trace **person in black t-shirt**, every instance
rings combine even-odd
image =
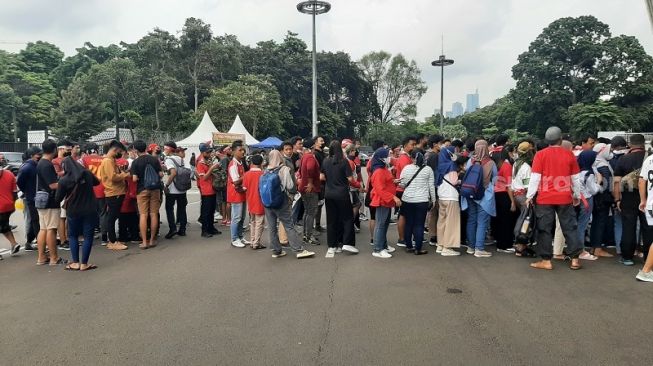
[[[644,136],[640,134],[635,134],[630,137],[630,151],[620,158],[614,170],[614,180],[613,195],[617,210],[621,213],[622,221],[622,229],[621,248],[622,256],[621,263],[627,266],[634,265],[633,259],[636,246],[638,242],[637,231],[637,221],[640,220],[643,230],[648,227],[644,214],[639,211],[640,198],[638,189],[639,173],[647,153],[644,148],[645,142]]]
[[[47,205],[43,208],[37,208],[40,225],[40,230],[37,237],[38,255],[37,265],[43,265],[47,263],[47,258],[45,252],[46,243],[48,248],[50,257],[49,264],[54,265],[63,263],[63,260],[58,256],[56,239],[60,216],[60,206],[55,199],[55,193],[58,187],[58,178],[52,160],[55,155],[57,147],[56,143],[52,140],[48,139],[42,145],[43,155],[36,168],[37,174],[37,196],[41,192],[46,192],[48,195]]]
[[[136,140],[133,145],[139,155],[137,159],[133,161],[131,168],[131,173],[134,181],[137,182],[137,201],[140,218],[139,223],[141,235],[144,242],[140,245],[141,249],[145,249],[156,246],[156,236],[158,231],[159,221],[159,212],[161,204],[161,184],[158,188],[152,189],[148,189],[144,186],[147,166],[151,166],[159,177],[159,181],[163,174],[159,159],[146,153],[147,146],[145,142],[141,140]],[[148,217],[150,225],[150,234],[149,241],[147,236],[148,222]]]
[[[437,181],[439,154],[441,149],[441,145],[444,140],[444,137],[440,135],[432,135],[428,141],[428,147],[429,149],[424,156],[426,165],[432,169]],[[432,247],[437,245],[437,224],[439,208],[435,201],[429,213],[428,223],[429,243]]]

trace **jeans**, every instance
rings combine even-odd
[[[279,239],[277,225],[273,225],[278,221],[285,228],[289,244],[293,251],[298,252],[304,250],[297,232],[294,227],[291,217],[291,204],[288,199],[279,209],[265,208],[265,219],[268,224],[269,230],[269,241],[275,254],[279,254],[283,251]]]
[[[390,221],[390,217],[392,208],[386,207],[376,207],[376,216],[374,236],[374,252],[380,252],[387,248],[387,233]]]
[[[407,248],[413,248],[417,251],[421,250],[424,236],[424,226],[427,214],[429,209],[428,202],[416,203],[410,203],[404,202],[402,205],[402,210],[405,219],[404,240]]]
[[[355,246],[354,221],[352,204],[349,197],[342,199],[325,199],[327,222],[327,241],[330,248],[341,247],[339,246],[346,245]]]
[[[186,231],[187,221],[187,214],[186,209],[188,202],[186,193],[176,194],[172,194],[168,193],[166,196],[165,209],[170,232],[177,232],[177,227],[176,223],[179,222],[179,232],[183,233]],[[177,206],[177,217],[175,217],[175,211],[174,213],[175,203]]]
[[[94,238],[94,232],[98,223],[98,219],[97,215],[89,215],[73,216],[68,214],[67,218],[68,230],[68,235],[70,246],[72,261],[76,263],[87,264],[89,259]],[[79,256],[79,241],[78,239],[80,235],[83,235],[82,255],[81,262]]]
[[[540,257],[545,260],[551,260],[553,253],[553,234],[554,230],[556,213],[557,213],[560,224],[567,246],[567,254],[573,258],[577,258],[582,250],[582,244],[579,240],[577,219],[574,207],[570,204],[566,205],[544,205],[538,204],[535,206],[537,237],[537,251]]]
[[[293,224],[296,225],[299,223],[303,224],[304,208],[303,201],[300,197],[292,208],[292,216]]]
[[[25,201],[25,206],[24,210],[26,231],[26,243],[30,243],[35,240],[40,230],[40,226],[39,221],[38,212],[33,201]]]
[[[230,227],[231,233],[231,240],[235,241],[243,238],[244,223],[245,215],[245,209],[246,207],[244,201],[239,203],[231,203],[231,223]]]
[[[614,230],[614,238],[616,249],[617,254],[621,254],[621,244],[623,231],[622,228],[622,216],[620,212],[614,208],[613,212]]]
[[[591,232],[594,233],[594,228],[599,224],[596,219],[596,216],[593,216],[593,204],[594,202],[593,197],[589,197],[587,200],[589,207],[587,208],[581,204],[580,209],[578,213],[577,219],[578,223],[578,237],[580,243],[583,247],[585,243],[586,231],[590,221],[590,218],[593,218]],[[603,230],[603,226],[601,226],[601,230]],[[598,246],[600,248],[600,241]],[[592,248],[594,245],[592,242]]]
[[[217,230],[213,225],[214,217],[214,213],[216,206],[216,195],[201,195],[201,201],[200,214],[202,225],[202,234],[207,234],[212,233]]]
[[[484,245],[487,231],[490,221],[490,215],[482,209],[480,205],[473,200],[468,200],[469,205],[467,211],[468,215],[467,224],[467,240],[470,248],[478,250],[483,250],[485,249]]]
[[[317,213],[319,200],[319,195],[316,193],[302,193],[302,199],[304,208],[303,225],[303,234],[308,238],[312,237],[314,226],[315,218]]]
[[[110,243],[115,243],[117,239],[116,234],[115,225],[117,220],[119,216],[120,211],[125,195],[119,195],[121,196],[106,197],[107,211],[107,229],[108,239]]]

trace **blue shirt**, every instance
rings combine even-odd
[[[23,192],[23,196],[24,200],[30,202],[34,202],[35,195],[36,191],[36,167],[37,163],[31,159],[27,161],[20,167],[17,178],[17,185],[21,192]]]

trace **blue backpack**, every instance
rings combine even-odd
[[[484,196],[485,190],[483,182],[484,179],[483,174],[483,165],[479,162],[473,162],[467,170],[464,176],[461,187],[460,192],[461,196],[470,199],[477,200],[481,200]]]
[[[259,185],[259,193],[264,207],[268,208],[277,209],[283,206],[284,202],[288,199],[283,189],[279,175],[279,171],[282,166],[275,169],[266,171],[260,178]]]

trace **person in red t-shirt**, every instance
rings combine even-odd
[[[93,187],[94,192],[98,207],[98,213],[100,220],[99,220],[102,244],[106,245],[108,242],[107,225],[106,223],[108,212],[105,198],[104,185],[101,183]],[[99,148],[97,144],[93,143],[87,143],[83,148],[82,165],[92,173],[100,180],[99,169],[104,157],[98,154]]]
[[[246,190],[246,200],[250,221],[250,231],[251,249],[262,249],[267,248],[261,244],[261,238],[264,228],[265,209],[261,200],[259,189],[259,181],[263,173],[260,167],[263,162],[263,157],[260,155],[254,155],[251,159],[251,163],[250,170],[244,174],[242,187]]]
[[[415,147],[416,142],[416,138],[412,136],[407,136],[402,142],[402,146],[403,148],[398,157],[394,162],[394,176],[395,182],[399,181],[403,168],[413,163],[409,155]],[[397,224],[398,238],[397,246],[402,247],[406,247],[404,240],[404,235],[405,219],[402,214],[401,208],[398,209],[399,216]],[[402,187],[397,187],[396,194],[399,199],[401,199],[404,191]]]
[[[395,249],[387,244],[387,232],[390,220],[391,211],[393,207],[401,206],[401,201],[396,195],[396,185],[394,181],[394,177],[387,167],[389,164],[388,150],[384,148],[379,148],[374,154],[371,160],[370,168],[372,172],[370,179],[371,195],[370,207],[376,209],[376,221],[373,243],[374,243],[373,256],[380,258],[392,258],[391,254]]]
[[[306,244],[319,245],[319,240],[313,234],[315,218],[318,209],[319,199],[319,195],[321,188],[320,176],[321,170],[320,164],[315,154],[315,149],[320,149],[324,142],[323,137],[318,137],[304,142],[304,147],[311,149],[303,154],[300,161],[300,176],[299,189],[304,207],[303,226],[303,239]]]
[[[514,243],[514,228],[518,218],[517,205],[510,187],[512,182],[512,164],[510,159],[511,147],[503,145],[501,150],[496,150],[491,156],[498,168],[497,178],[494,186],[496,209],[496,216],[491,217],[491,231],[493,236],[497,243],[497,251],[503,253],[514,253],[513,245]]]
[[[216,159],[214,163],[212,158],[213,148],[207,143],[201,143],[199,146],[200,155],[196,163],[196,169],[198,178],[197,183],[201,196],[201,210],[202,237],[208,238],[221,233],[214,225],[214,212],[216,208],[216,194],[213,188],[213,176],[212,172],[220,166],[220,161]]]
[[[227,174],[227,202],[231,204],[231,222],[230,229],[232,246],[239,248],[243,248],[251,243],[243,238],[245,213],[246,207],[246,195],[242,184],[245,171],[243,164],[245,153],[245,149],[241,141],[235,141],[232,145],[232,150],[233,158],[228,167]]]
[[[571,256],[572,260],[570,268],[575,270],[581,268],[579,256],[582,251],[583,246],[577,234],[577,220],[574,207],[579,204],[581,181],[579,175],[580,171],[575,155],[561,147],[562,139],[562,131],[557,127],[551,127],[546,131],[545,140],[551,145],[536,154],[533,163],[531,176],[527,193],[526,206],[531,204],[537,192],[535,210],[537,219],[537,249],[541,260],[531,264],[532,268],[549,270],[553,269],[551,261],[553,252],[552,243],[556,212],[565,237],[567,246],[567,254]]]
[[[20,246],[16,241],[13,234],[10,223],[10,217],[15,210],[15,202],[17,198],[17,186],[16,179],[12,172],[2,167],[0,169],[0,231],[11,244],[11,254],[12,256],[20,251]]]

